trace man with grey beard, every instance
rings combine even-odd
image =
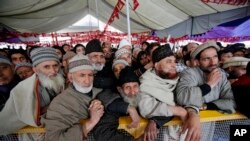
[[[118,129],[119,123],[119,117],[123,116],[128,115],[131,117],[132,121],[127,127],[129,128],[133,128],[137,127],[140,121],[140,117],[138,113],[136,108],[137,106],[137,99],[139,92],[139,78],[134,74],[133,69],[129,67],[125,67],[125,68],[121,70],[120,75],[118,79],[118,86],[117,88],[119,92],[121,97],[117,94],[112,93],[108,95],[100,95],[98,98],[103,102],[101,103],[107,104],[102,100],[107,99],[113,99],[113,100],[109,102],[105,108],[105,112],[99,123],[96,125],[93,131],[93,134],[96,141],[118,141],[116,140],[123,141],[129,141],[133,140],[137,141],[142,140],[142,136],[136,139],[127,132],[123,130]]]
[[[0,113],[0,135],[4,135],[16,132],[17,130],[22,128],[28,125],[37,127],[42,125],[42,118],[45,114],[48,106],[54,97],[61,92],[64,88],[64,79],[62,75],[58,73],[60,68],[59,59],[54,48],[36,48],[31,53],[31,57],[33,64],[33,69],[35,73],[30,77],[20,82],[17,86],[12,89],[10,93],[10,97],[6,103],[5,107],[3,109]],[[33,137],[27,135],[24,140],[32,140]]]
[[[230,83],[229,82],[224,71],[218,67],[219,65],[218,55],[217,52],[219,49],[215,41],[209,41],[195,48],[191,54],[191,57],[197,61],[198,65],[199,66],[187,69],[181,73],[179,82],[176,89],[177,94],[176,98],[178,104],[185,106],[188,112],[188,119],[184,122],[183,127],[183,131],[188,131],[186,141],[210,140],[204,136],[208,134],[207,132],[201,136],[201,128],[199,114],[199,110],[217,110],[222,111],[226,113],[235,113],[235,103]]]
[[[51,141],[81,141],[86,139],[88,134],[95,126],[102,116],[104,111],[102,103],[95,98],[99,95],[106,95],[106,96],[110,95],[109,91],[93,87],[94,73],[94,69],[92,65],[87,56],[81,55],[77,55],[69,60],[69,69],[68,78],[71,83],[68,88],[64,90],[61,94],[54,99],[49,106],[45,120],[46,140]],[[86,120],[82,125],[80,120]]]
[[[95,73],[94,82],[94,87],[99,88],[109,89],[113,89],[115,87],[114,80],[114,76],[112,72],[112,65],[106,65],[105,67],[105,62],[106,62],[104,54],[101,46],[101,42],[97,39],[92,39],[94,40],[89,41],[86,46],[86,52],[85,52],[89,59],[91,61],[94,68]]]

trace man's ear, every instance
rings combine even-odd
[[[32,67],[33,70],[36,74],[38,71],[36,67]]]
[[[68,73],[67,76],[69,81],[72,82],[73,82],[73,74],[72,73]]]
[[[159,63],[157,62],[153,64],[153,67],[158,70],[159,66]]]
[[[122,87],[121,86],[117,86],[117,89],[120,94],[122,91]]]

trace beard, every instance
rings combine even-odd
[[[164,79],[174,79],[178,77],[178,73],[176,71],[170,72],[164,72],[163,70],[159,70],[158,73],[159,77],[163,78]]]
[[[92,84],[88,87],[83,86],[79,85],[76,81],[73,80],[73,85],[77,91],[81,92],[82,93],[88,93],[92,90],[93,86],[93,84]]]
[[[211,65],[207,67],[204,67],[200,66],[201,70],[206,73],[210,73],[211,72],[215,69],[218,68],[219,65]]]
[[[40,82],[42,86],[50,90],[52,90],[56,93],[59,94],[64,88],[65,81],[62,75],[62,74],[59,73],[55,76],[47,76],[44,74],[40,72],[37,74]]]
[[[104,65],[104,64],[95,63],[93,64],[92,65],[95,71],[101,71],[103,69]]]
[[[138,96],[137,95],[132,97],[128,97],[125,93],[124,95],[124,92],[120,92],[122,97],[125,102],[130,103],[128,104],[134,107],[137,107],[138,105]]]

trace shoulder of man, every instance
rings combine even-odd
[[[110,89],[103,89],[101,92],[100,91],[96,97],[98,99],[103,102],[101,103],[106,107],[111,103],[118,98],[120,98],[120,95],[119,94],[114,92]]]

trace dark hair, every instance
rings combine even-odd
[[[9,50],[8,55],[8,57],[11,61],[12,62],[11,56],[14,54],[21,54],[25,57],[28,62],[30,59],[26,53],[26,51],[22,49],[11,49],[13,50]]]
[[[60,50],[60,51],[62,54],[63,55],[66,53],[63,49],[62,47],[58,46],[53,46],[52,48]]]
[[[138,54],[137,58],[137,62],[140,63],[141,58],[143,55],[147,55],[145,51],[140,51]]]
[[[145,50],[147,55],[150,55],[150,53],[153,48],[153,47],[158,46],[159,48],[160,44],[156,42],[154,42],[150,44],[146,49],[147,50]]]
[[[230,52],[233,53],[232,49],[228,48],[224,48],[223,50],[218,51],[218,57],[220,61],[221,59],[222,54],[225,54]]]
[[[76,53],[76,49],[79,47],[80,47],[84,48],[85,51],[85,47],[83,44],[76,44],[73,49],[72,51]]]

